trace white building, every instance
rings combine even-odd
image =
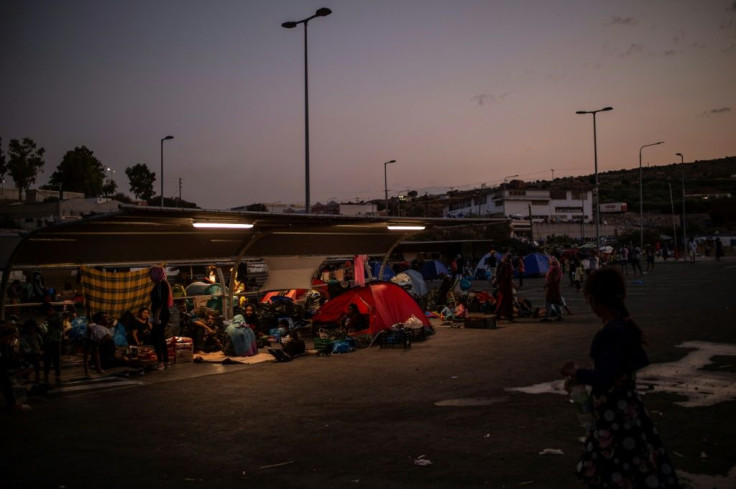
[[[477,192],[464,198],[453,199],[445,208],[443,213],[445,217],[501,216],[519,220],[528,220],[530,215],[533,221],[550,223],[559,222],[589,222],[593,220],[592,197],[592,190],[544,189],[525,187],[522,181],[518,184],[484,194]]]
[[[84,198],[82,193],[82,197],[71,198],[60,201],[21,203],[16,203],[0,206],[0,215],[12,221],[21,229],[30,230],[70,220],[75,220],[88,215],[112,212],[119,208],[120,202],[104,197]]]

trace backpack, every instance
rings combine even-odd
[[[72,327],[69,333],[69,337],[71,341],[80,341],[80,342],[86,338],[87,330],[87,322],[85,316],[79,316],[71,322]]]

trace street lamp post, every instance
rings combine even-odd
[[[309,158],[309,125],[308,80],[308,38],[307,33],[308,22],[314,18],[319,17],[323,17],[331,14],[332,10],[328,8],[319,8],[315,14],[307,18],[297,21],[290,21],[282,23],[282,27],[290,29],[295,27],[299,24],[304,24],[304,82],[305,104],[305,213],[310,213],[310,189]]]
[[[160,206],[163,207],[164,205],[164,154],[163,149],[164,145],[164,141],[173,139],[175,138],[170,135],[161,139],[161,173],[160,177],[161,179],[160,186],[161,190],[160,201]]]
[[[388,208],[388,202],[387,181],[387,165],[389,164],[396,163],[396,160],[391,160],[384,163],[384,181],[385,199],[384,203],[385,211],[387,216],[389,215]]]
[[[504,189],[506,184],[509,179],[518,177],[519,175],[517,174],[515,175],[513,175],[504,177],[503,181]]]
[[[594,145],[594,168],[595,172],[594,189],[594,196],[595,216],[596,254],[599,252],[600,242],[600,234],[599,230],[600,220],[599,197],[598,163],[597,158],[597,140],[596,119],[596,115],[598,112],[609,111],[613,109],[612,107],[606,107],[601,109],[590,111],[576,111],[576,114],[593,114]]]
[[[639,194],[640,200],[640,250],[643,250],[644,247],[643,242],[643,187],[642,164],[642,150],[647,147],[663,144],[663,140],[658,142],[644,145],[640,147],[639,154],[639,167],[640,173],[639,178],[640,182],[640,190]]]
[[[683,154],[678,152],[675,156],[679,156],[681,160],[682,170],[682,217],[683,239],[683,245],[687,246],[686,222],[685,203],[685,177],[684,158]]]

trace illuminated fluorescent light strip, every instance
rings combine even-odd
[[[196,222],[192,224],[196,228],[209,228],[232,229],[249,229],[253,227],[253,224],[243,223],[229,223],[207,222]]]
[[[388,230],[403,231],[420,231],[425,229],[425,226],[417,225],[389,225],[387,226]]]

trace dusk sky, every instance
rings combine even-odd
[[[593,117],[574,112],[612,106],[615,110],[597,115],[599,171],[638,167],[640,146],[662,140],[666,143],[643,150],[643,164],[652,166],[680,162],[675,153],[682,152],[686,162],[736,155],[736,0],[214,0],[35,1],[3,0],[0,4],[0,136],[6,153],[9,140],[29,137],[46,150],[46,165],[36,184],[45,184],[67,151],[83,144],[116,173],[118,188],[129,193],[124,168],[143,162],[159,176],[161,137],[174,136],[164,147],[165,196],[178,196],[178,178],[183,179],[182,198],[209,209],[223,209],[259,202],[304,203],[304,27],[284,29],[282,22],[306,18],[322,7],[333,9],[332,15],[309,22],[309,78],[311,203],[384,198],[384,161],[398,160],[388,167],[389,195],[415,190],[421,194],[496,185],[512,174],[530,180],[593,173]]]

